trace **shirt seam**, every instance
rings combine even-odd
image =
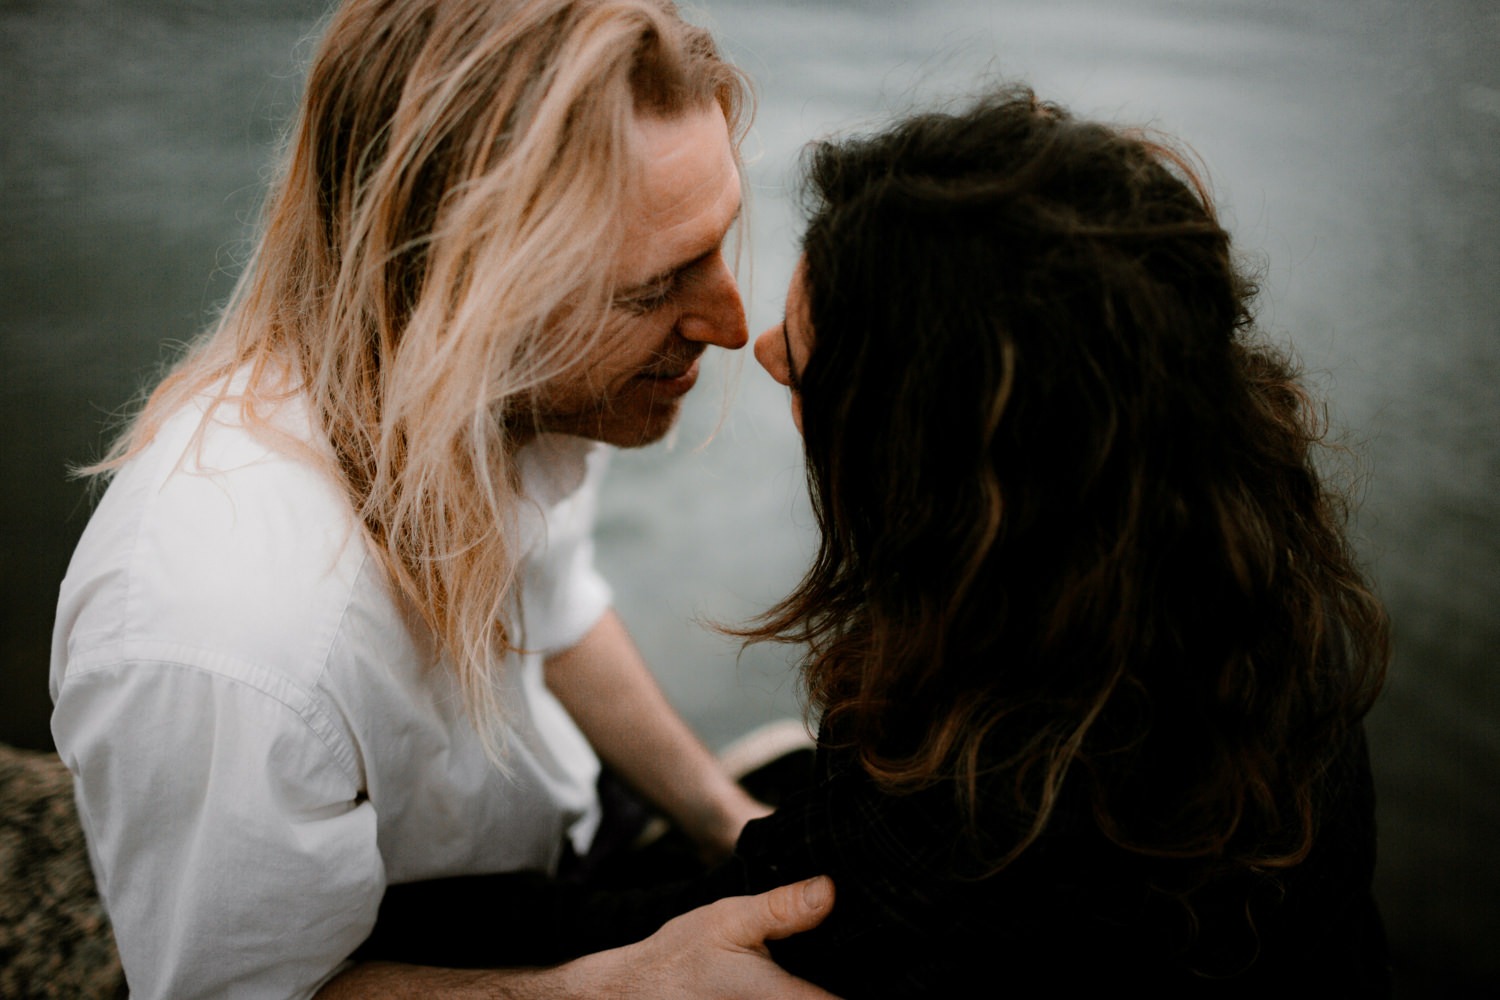
[[[340,736],[328,712],[313,692],[280,672],[255,661],[247,660],[219,650],[183,642],[143,639],[119,639],[72,653],[62,687],[63,691],[88,677],[132,667],[167,667],[200,674],[241,685],[282,706],[298,718],[332,757],[355,789],[362,788],[352,750]],[[326,670],[326,659],[319,672],[320,679]]]

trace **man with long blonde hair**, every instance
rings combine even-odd
[[[634,447],[665,435],[709,345],[735,349],[747,342],[742,305],[722,245],[739,212],[743,83],[705,33],[684,23],[667,0],[348,0],[329,21],[257,250],[219,322],[160,385],[96,473],[112,478],[62,585],[52,672],[56,744],[77,779],[80,810],[133,995],[190,996],[472,991],[487,996],[822,995],[776,971],[762,942],[815,925],[830,905],[825,881],[698,910],[642,943],[548,970],[470,972],[344,962],[371,930],[386,886],[459,875],[564,869],[589,853],[600,822],[600,757],[711,854],[727,854],[746,821],[767,811],[729,779],[668,705],[613,612],[589,542],[602,443]]]

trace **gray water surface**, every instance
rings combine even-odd
[[[1290,340],[1317,378],[1364,469],[1358,541],[1396,620],[1397,660],[1370,729],[1382,805],[1379,890],[1396,950],[1403,996],[1469,995],[1500,990],[1500,865],[1500,683],[1491,663],[1500,647],[1500,446],[1495,394],[1500,362],[1500,8],[1480,0],[1064,0],[1060,2],[715,2],[697,10],[756,81],[761,103],[751,142],[747,299],[754,331],[777,320],[799,228],[790,189],[797,154],[808,139],[973,90],[980,78],[1019,78],[1082,114],[1157,126],[1186,139],[1204,159],[1239,245],[1264,264],[1263,325]],[[157,363],[204,324],[241,261],[275,141],[294,105],[318,3],[62,0],[0,2],[0,418],[6,431],[0,456],[0,740],[47,746],[46,663],[55,590],[89,510],[84,489],[64,476],[64,465],[97,455],[105,420],[151,379]],[[797,691],[780,651],[736,648],[693,624],[694,617],[741,618],[768,604],[794,581],[812,545],[798,450],[785,395],[751,364],[732,364],[698,388],[673,445],[618,456],[601,520],[601,551],[622,611],[677,704],[715,745],[770,717],[798,712]]]

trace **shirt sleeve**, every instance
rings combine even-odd
[[[330,978],[371,929],[385,884],[372,806],[359,795],[358,778],[331,748],[327,723],[293,688],[247,666],[164,657],[148,660],[120,660],[99,665],[73,664],[58,694],[53,726],[59,751],[75,777],[80,815],[133,997],[308,997]]]

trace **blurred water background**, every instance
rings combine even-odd
[[[707,0],[694,11],[757,82],[760,109],[748,148],[751,197],[744,277],[753,331],[775,322],[796,249],[795,162],[807,139],[971,92],[983,79],[1019,79],[1084,115],[1157,126],[1187,139],[1207,163],[1230,227],[1266,269],[1262,322],[1295,344],[1365,468],[1358,541],[1396,620],[1397,655],[1387,691],[1369,723],[1380,795],[1381,858],[1378,881],[1405,997],[1500,995],[1500,684],[1491,661],[1500,650],[1500,424],[1495,392],[1500,366],[1500,7],[1487,0],[1067,0],[1049,2]],[[226,296],[246,249],[273,149],[294,105],[322,3],[315,0],[0,0],[0,592],[0,741],[48,747],[46,669],[55,591],[89,509],[85,488],[65,477],[64,465],[97,455],[106,423]],[[739,619],[766,605],[794,582],[812,546],[798,447],[783,391],[742,358],[701,383],[673,443],[617,457],[600,526],[601,558],[617,589],[617,603],[677,703],[712,745],[800,706],[783,651],[737,648],[693,623],[699,618]]]

